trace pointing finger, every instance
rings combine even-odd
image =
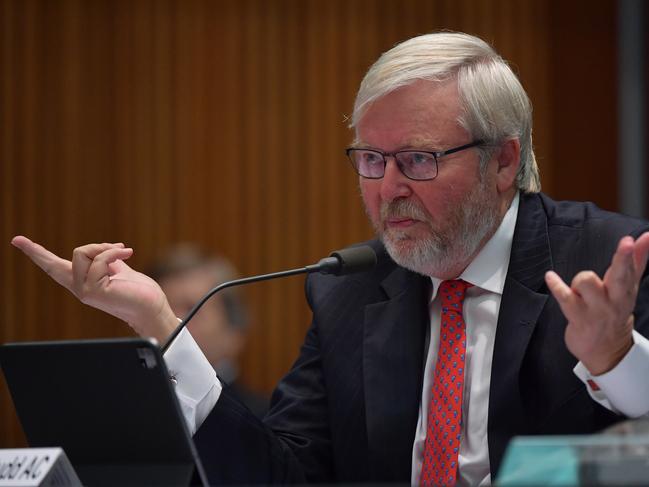
[[[58,283],[69,290],[72,290],[72,263],[59,257],[42,246],[23,236],[16,236],[11,240],[12,245],[19,249],[26,255],[39,267]]]
[[[576,311],[581,299],[561,278],[555,271],[548,271],[545,275],[545,281],[550,291],[558,302],[564,314],[567,317]]]
[[[545,275],[545,280],[550,290],[556,299],[560,302],[564,302],[568,300],[572,296],[572,291],[568,285],[562,280],[560,276],[553,271],[548,271]]]

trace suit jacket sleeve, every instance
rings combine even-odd
[[[194,440],[201,457],[210,483],[229,484],[303,483],[309,481],[327,481],[331,475],[331,461],[326,391],[322,374],[317,322],[314,321],[309,328],[298,359],[273,394],[270,411],[262,422],[236,399],[226,386],[216,405],[194,436]],[[311,294],[307,283],[307,297],[311,305]]]

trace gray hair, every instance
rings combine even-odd
[[[497,144],[512,139],[519,139],[521,149],[520,164],[516,179],[517,188],[526,192],[538,192],[542,188],[532,144],[532,109],[530,101],[519,80],[508,65],[489,44],[477,37],[462,33],[450,32],[439,32],[411,38],[397,45],[385,53],[370,67],[361,84],[356,98],[350,127],[355,127],[373,102],[390,92],[419,80],[440,82],[456,78],[463,113],[457,122],[476,140],[481,139],[486,143],[481,156],[481,163],[485,163],[491,155],[489,144]]]

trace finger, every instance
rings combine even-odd
[[[644,232],[641,236],[637,238],[635,242],[634,253],[634,261],[636,273],[639,281],[640,276],[644,273],[649,255],[649,232]]]
[[[26,255],[39,267],[58,283],[69,290],[72,290],[72,263],[59,257],[42,246],[23,236],[16,236],[11,240],[12,245],[19,249]]]
[[[565,316],[569,319],[576,312],[577,312],[581,304],[581,299],[561,278],[555,271],[548,271],[545,275],[545,281],[550,291],[557,301]]]
[[[86,280],[89,269],[96,256],[109,249],[116,248],[124,248],[122,243],[113,244],[109,243],[103,243],[101,244],[90,244],[80,247],[74,249],[72,260],[72,273],[73,281],[72,285],[76,293],[81,291]]]
[[[631,298],[638,281],[634,266],[634,242],[632,237],[627,236],[621,239],[612,260],[611,264],[604,277],[604,284],[611,300],[614,302]]]
[[[110,276],[113,276],[121,272],[132,271],[132,270],[123,260],[119,259],[118,259],[108,265]]]
[[[570,287],[573,291],[580,296],[585,304],[594,304],[596,305],[603,302],[607,298],[606,289],[603,282],[595,272],[591,271],[581,271],[574,277]]]
[[[108,281],[112,272],[110,269],[110,265],[118,261],[129,258],[133,253],[133,248],[110,248],[95,257],[90,266],[86,278],[86,282],[91,286],[104,280]]]

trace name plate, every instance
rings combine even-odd
[[[36,486],[49,487],[68,486],[81,487],[82,485],[62,448],[51,448],[0,449],[0,487],[29,487]]]

